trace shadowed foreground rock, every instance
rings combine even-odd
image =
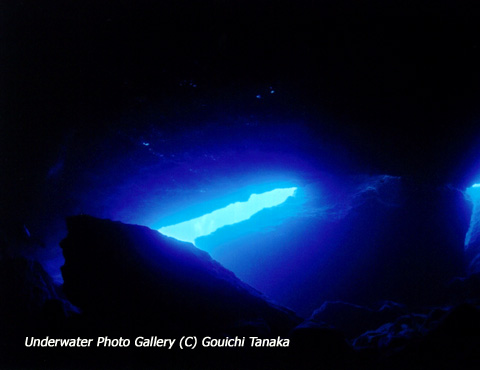
[[[267,300],[263,295],[238,279],[208,255],[191,244],[176,241],[145,227],[98,219],[88,216],[77,216],[67,219],[68,237],[61,243],[66,261],[62,270],[65,282],[63,291],[56,287],[40,265],[24,259],[0,259],[1,270],[0,285],[3,300],[0,339],[0,368],[38,368],[39,364],[50,369],[116,368],[121,369],[155,368],[214,369],[370,369],[443,368],[456,369],[478,360],[479,333],[478,283],[470,279],[457,279],[453,285],[455,305],[425,308],[416,313],[408,306],[387,302],[375,309],[342,302],[327,302],[304,322],[292,312]],[[288,348],[251,347],[249,343],[241,348],[204,348],[200,346],[193,350],[157,348],[114,348],[93,346],[88,348],[33,348],[25,346],[25,338],[94,338],[107,336],[112,339],[156,336],[177,339],[195,334],[197,338],[235,336],[245,337],[254,336],[269,338],[288,337],[291,342]],[[63,298],[63,294],[82,311],[78,314]]]
[[[189,243],[180,242],[145,227],[98,219],[88,216],[76,216],[67,219],[68,237],[61,242],[66,262],[62,268],[64,291],[68,299],[83,311],[72,324],[72,334],[88,336],[105,336],[129,338],[155,336],[170,338],[195,335],[201,340],[204,336],[221,337],[246,337],[246,348],[204,348],[200,346],[193,351],[180,351],[177,347],[170,351],[144,350],[132,347],[115,352],[115,364],[122,367],[151,366],[161,365],[170,368],[230,368],[241,369],[264,368],[268,365],[277,368],[310,368],[312,358],[317,363],[344,367],[344,360],[353,361],[354,355],[350,345],[337,332],[312,330],[294,330],[302,320],[293,312],[267,300],[261,293],[244,283],[204,252]],[[249,336],[269,338],[289,338],[293,341],[289,348],[251,348]],[[88,365],[111,364],[110,348],[93,350],[90,359],[80,358],[82,364],[87,360]]]
[[[262,294],[242,282],[231,272],[212,259],[207,253],[190,244],[166,237],[146,227],[98,219],[88,216],[75,216],[67,219],[68,237],[61,242],[66,264],[61,268],[64,279],[64,290],[68,299],[82,310],[86,323],[100,331],[119,335],[150,334],[190,335],[197,334],[235,334],[247,331],[251,334],[272,336],[285,335],[301,321],[293,312],[267,301]]]

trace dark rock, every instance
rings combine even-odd
[[[427,315],[425,320],[421,328],[421,332],[425,334],[437,328],[442,321],[447,315],[449,312],[451,308],[449,307],[436,307],[438,308],[433,308]]]
[[[480,310],[471,304],[465,303],[454,308],[447,314],[438,327],[436,332],[434,334],[438,335],[439,334],[451,336],[475,336],[480,337]]]
[[[311,369],[313,364],[319,367],[335,368],[352,368],[353,364],[358,360],[352,347],[347,341],[343,333],[335,329],[313,321],[307,320],[292,331],[292,349],[296,355],[294,357],[296,364],[291,368],[300,368]]]
[[[422,314],[409,314],[398,318],[393,322],[387,323],[374,330],[368,331],[363,334],[354,340],[353,345],[356,349],[373,348],[384,350],[397,350],[405,346],[413,339],[421,337],[424,333],[424,326],[427,316]]]
[[[379,308],[374,309],[345,302],[335,301],[337,302],[326,302],[318,309],[314,311],[310,320],[319,323],[325,323],[339,330],[346,335],[347,338],[354,338],[368,330],[374,329],[385,323],[389,322],[401,315],[407,313],[407,308],[397,303],[388,301],[382,303]]]
[[[480,310],[472,304],[462,304],[454,307],[440,307],[432,308],[428,314],[411,314],[402,316],[391,322],[383,325],[375,330],[368,331],[357,338],[353,341],[353,346],[361,356],[369,354],[370,365],[375,364],[376,368],[383,369],[404,369],[408,368],[423,369],[438,369],[477,368],[480,364],[480,358],[478,354],[478,347],[480,343]]]
[[[480,273],[475,273],[464,277],[456,277],[449,283],[445,292],[446,296],[446,300],[452,304],[459,304],[465,302],[469,302],[475,304],[480,304]]]
[[[26,336],[51,334],[62,330],[67,318],[72,313],[72,306],[58,294],[58,288],[39,262],[22,257],[2,257],[0,261],[0,354],[0,368],[16,368],[19,361],[28,360],[28,356],[19,356],[17,351],[22,347]]]
[[[9,309],[13,315],[14,313],[21,314],[26,313],[30,314],[41,310],[47,300],[52,299],[57,299],[58,297],[53,281],[40,264],[36,261],[22,257],[8,258],[0,259],[0,295],[2,298],[2,310]]]
[[[386,349],[387,356],[382,360],[383,368],[388,369],[403,369],[407,368],[430,369],[472,369],[480,367],[480,358],[478,354],[478,349],[480,345],[480,311],[475,306],[468,304],[463,304],[450,308],[437,308],[432,310],[417,332],[413,323],[408,324],[403,332],[405,340],[404,345],[396,348],[397,352],[391,352],[392,348],[395,349],[394,344],[390,340],[390,347]],[[398,326],[395,330],[393,323],[384,330],[385,334],[379,338],[388,340],[399,336]],[[356,344],[360,345],[360,337]]]
[[[177,241],[145,227],[98,219],[86,215],[67,218],[68,236],[61,242],[66,264],[61,268],[64,279],[64,290],[68,298],[83,311],[83,316],[95,330],[107,330],[102,333],[117,332],[125,336],[129,333],[158,333],[160,329],[163,334],[207,333],[212,334],[242,332],[242,323],[261,323],[261,331],[273,336],[286,334],[301,321],[294,313],[269,301],[260,293],[242,282],[208,255],[191,244]]]
[[[386,352],[400,349],[418,339],[426,340],[430,336],[440,333],[451,333],[457,329],[457,335],[459,327],[467,330],[471,330],[472,316],[478,317],[478,312],[474,307],[462,305],[454,309],[450,307],[437,307],[432,309],[426,314],[412,313],[398,317],[391,322],[386,323],[374,330],[370,330],[357,337],[353,342],[355,349],[365,349],[367,348],[381,350]]]

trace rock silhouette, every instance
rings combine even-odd
[[[62,268],[65,294],[71,302],[81,309],[85,318],[97,329],[105,329],[124,334],[136,332],[142,334],[158,332],[183,335],[187,333],[232,334],[244,327],[257,327],[259,333],[265,333],[271,336],[285,335],[302,320],[294,313],[269,301],[260,293],[241,281],[231,272],[212,259],[207,253],[190,244],[166,237],[146,227],[98,219],[86,215],[67,218],[68,236],[61,243],[66,262]]]

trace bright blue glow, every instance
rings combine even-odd
[[[177,224],[160,228],[158,231],[164,235],[172,237],[179,240],[193,243],[199,237],[209,235],[224,226],[231,225],[250,219],[255,214],[264,209],[274,207],[284,203],[287,199],[295,194],[297,187],[276,189],[259,194],[252,194],[247,201],[232,203],[225,207],[199,217]]]
[[[478,240],[480,233],[480,184],[477,183],[466,189],[466,193],[470,198],[473,204],[473,208],[469,228],[466,235],[465,242],[465,246],[467,246],[474,242]]]
[[[466,189],[466,192],[473,202],[475,204],[479,199],[480,201],[480,184],[477,183]]]

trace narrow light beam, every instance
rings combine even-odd
[[[274,207],[281,204],[294,194],[297,188],[293,187],[289,188],[276,189],[260,194],[252,194],[247,201],[232,203],[225,207],[199,217],[177,224],[160,228],[158,231],[164,235],[172,237],[178,240],[194,243],[195,239],[199,237],[208,235],[220,228],[224,226],[231,225],[247,220],[260,211],[264,209]]]

